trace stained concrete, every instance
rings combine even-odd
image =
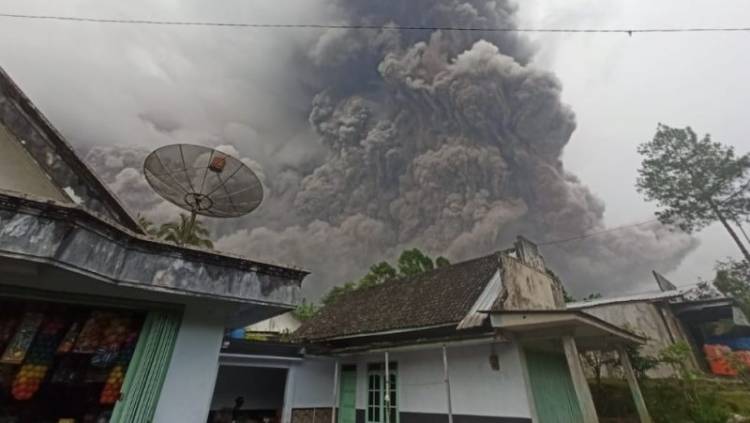
[[[18,197],[0,193],[0,257],[31,260],[78,272],[106,282],[139,288],[226,299],[237,302],[261,302],[292,307],[300,303],[300,283],[307,273],[303,271],[257,262],[204,250],[174,246],[141,237],[121,227],[97,219],[78,207]]]
[[[51,199],[62,202],[71,202],[68,198],[51,180],[47,174],[43,171],[26,151],[18,140],[7,129],[4,125],[0,124],[0,189],[14,191]]]

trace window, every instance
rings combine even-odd
[[[386,397],[386,390],[385,367],[384,363],[368,364],[367,387],[367,402],[366,419],[367,423],[398,423],[397,384],[397,367],[396,363],[389,363],[389,377],[388,384],[389,391]],[[388,414],[388,420],[385,419]]]

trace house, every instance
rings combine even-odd
[[[535,245],[520,237],[513,248],[419,274],[346,293],[299,328],[294,335],[306,347],[305,355],[290,367],[282,421],[296,423],[321,422],[357,423],[468,422],[594,422],[598,419],[577,352],[592,349],[618,349],[643,343],[644,339],[626,330],[579,311],[565,309],[561,284],[547,268]],[[631,368],[626,361],[631,388],[644,421],[650,421]]]
[[[0,421],[44,421],[177,422],[206,422],[215,381],[225,328],[245,326],[291,310],[299,303],[301,282],[307,273],[301,270],[195,248],[181,247],[145,237],[143,230],[4,71],[0,69]]]
[[[725,345],[737,350],[750,348],[750,323],[735,301],[716,292],[708,292],[697,284],[679,288],[658,273],[654,272],[655,281],[659,289],[650,292],[571,303],[567,304],[568,309],[581,311],[642,336],[647,340],[640,349],[640,353],[645,356],[656,357],[664,349],[681,342],[691,345],[691,363],[694,369],[708,372],[715,372],[706,353],[712,351],[714,345]],[[675,377],[675,370],[665,365],[659,365],[647,371],[647,376],[655,378]]]

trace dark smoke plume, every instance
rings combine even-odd
[[[400,31],[385,29],[378,31],[328,30],[302,46],[291,59],[311,98],[309,123],[318,139],[310,141],[323,159],[281,167],[273,163],[274,157],[258,158],[257,169],[266,169],[267,201],[258,213],[240,222],[218,222],[215,229],[222,235],[216,247],[259,258],[291,263],[313,270],[307,289],[313,296],[356,277],[372,263],[393,257],[404,248],[416,246],[458,261],[506,247],[518,233],[539,241],[573,236],[603,229],[604,204],[563,167],[561,155],[576,126],[574,111],[560,101],[561,85],[554,75],[529,65],[533,52],[524,38],[508,33]],[[695,240],[655,224],[637,227],[543,250],[552,267],[577,294],[623,292],[647,278],[652,267],[669,272],[695,245]],[[347,0],[336,3],[338,17],[349,24],[419,26],[513,27],[515,7],[505,1],[467,0],[420,0],[398,1]],[[124,199],[135,208],[161,219],[173,212],[149,192],[138,170],[145,151],[116,153],[102,148],[90,151],[89,158]]]

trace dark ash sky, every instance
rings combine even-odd
[[[704,66],[710,36],[652,40],[639,37],[536,36],[381,31],[267,30],[161,27],[2,20],[0,27],[0,62],[130,207],[160,221],[175,211],[150,192],[139,171],[144,152],[167,143],[184,142],[220,146],[239,156],[262,175],[268,199],[257,212],[245,218],[214,223],[219,248],[259,258],[306,267],[315,273],[306,286],[312,296],[356,276],[370,263],[395,256],[402,248],[415,246],[459,260],[505,247],[517,232],[537,240],[557,239],[649,218],[653,205],[644,205],[632,187],[638,162],[634,146],[650,137],[658,121],[710,131],[726,143],[739,143],[743,120],[730,120],[734,113],[705,107],[733,81],[737,92],[728,93],[727,108],[749,90],[739,77],[748,64],[715,51],[710,58],[726,71]],[[605,9],[580,0],[574,7],[542,2],[526,8],[502,1],[492,3],[464,0],[388,2],[306,0],[286,3],[283,9],[261,1],[228,1],[210,8],[201,2],[156,1],[141,5],[78,1],[58,5],[13,1],[0,2],[6,12],[208,21],[376,23],[489,26],[619,26],[630,23],[659,25],[659,12],[617,1]],[[717,230],[706,231],[700,257],[690,253],[699,241],[656,225],[645,225],[543,250],[553,267],[576,293],[629,291],[648,281],[653,267],[687,284],[709,275],[713,259],[735,253]],[[710,14],[690,24],[715,24]],[[726,38],[729,47],[739,42],[736,38]],[[646,12],[654,22],[638,20]],[[674,74],[688,87],[672,82]]]

